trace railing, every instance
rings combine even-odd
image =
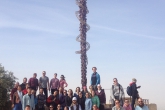
[[[110,97],[110,90],[112,89],[103,89],[105,90],[106,98],[106,102],[107,104],[111,104]],[[122,88],[124,89],[125,97],[129,99],[131,99],[129,97],[131,96],[128,96],[126,90],[128,88]],[[143,99],[143,101],[145,105],[149,105],[149,99]]]

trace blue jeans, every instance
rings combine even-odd
[[[22,110],[22,105],[20,101],[19,103],[15,103],[13,110]]]

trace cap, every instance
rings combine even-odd
[[[100,84],[96,85],[101,87],[101,85]]]
[[[75,97],[73,97],[72,100],[76,100],[77,102],[77,98]]]

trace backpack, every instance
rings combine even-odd
[[[128,86],[127,89],[127,94],[130,96],[132,96],[132,86]]]

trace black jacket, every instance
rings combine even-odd
[[[78,97],[77,102],[81,107],[82,110],[85,110],[85,99],[82,95],[82,98]]]
[[[65,99],[65,105],[67,106],[71,106],[72,102],[73,95],[72,97],[66,96]]]

